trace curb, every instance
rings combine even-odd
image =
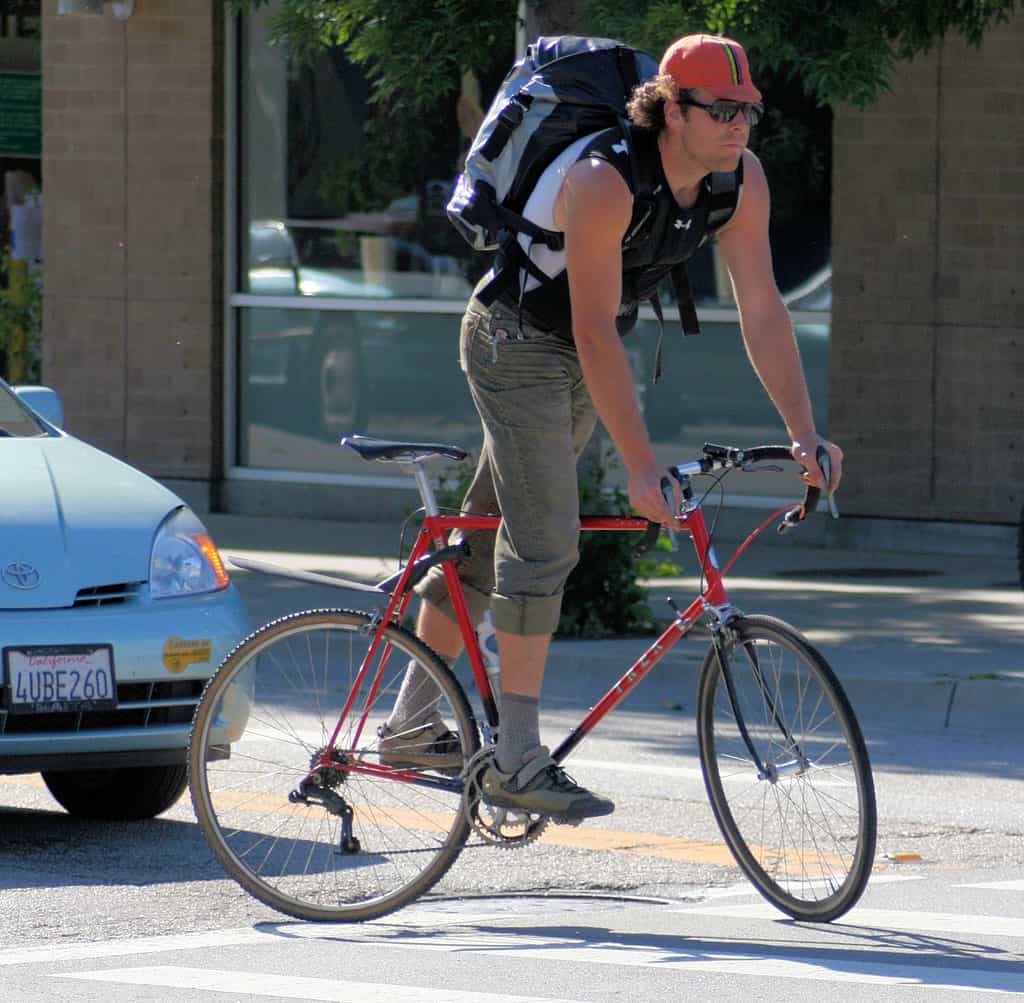
[[[910,718],[913,732],[946,733],[1019,732],[1024,721],[1024,683],[1006,679],[981,679],[917,676],[900,679],[852,670],[840,672],[840,682],[868,739],[873,728],[905,727]],[[547,668],[562,684],[575,679],[581,680],[575,694],[596,702],[653,641],[650,637],[591,641],[552,641]],[[668,707],[694,713],[699,671],[707,646],[698,636],[697,643],[683,641],[628,695],[621,708],[630,711],[662,711]]]

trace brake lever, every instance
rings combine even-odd
[[[817,506],[822,490],[808,484],[805,490],[805,497],[803,503],[792,508],[786,513],[776,529],[779,534],[784,534],[792,529],[806,518]],[[831,480],[831,464],[830,457],[825,447],[818,445],[816,452],[816,461],[822,473],[827,487]],[[831,492],[826,491],[824,491],[827,500],[829,511],[833,519],[839,519],[839,512]]]
[[[661,524],[649,521],[647,529],[640,541],[634,548],[633,553],[635,557],[643,556],[654,547],[660,534],[662,528]],[[670,512],[674,510],[674,500],[671,483],[668,476],[663,476],[660,481],[660,490]]]
[[[831,482],[831,461],[830,456],[827,450],[824,446],[818,445],[816,452],[816,460],[821,470],[825,480],[825,487],[824,491],[830,514],[833,519],[839,519],[839,512],[833,496],[833,492],[828,489]]]

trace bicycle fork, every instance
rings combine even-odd
[[[743,742],[757,771],[758,779],[776,783],[786,775],[803,775],[810,767],[810,763],[779,714],[762,672],[756,651],[752,643],[743,645],[751,664],[752,671],[762,698],[769,709],[773,721],[785,740],[785,747],[794,751],[794,761],[783,764],[767,764],[761,759],[744,719],[729,660],[725,657],[725,632],[728,628],[728,621],[717,621],[712,626],[712,641],[721,674],[724,681],[732,713]]]

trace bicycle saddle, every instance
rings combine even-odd
[[[465,459],[468,455],[467,451],[457,446],[435,443],[417,443],[383,440],[361,435],[351,435],[340,438],[341,444],[355,450],[363,459],[385,461],[410,462],[435,455],[445,456],[457,460]]]

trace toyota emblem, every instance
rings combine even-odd
[[[41,577],[37,569],[27,562],[15,561],[3,568],[2,577],[5,583],[13,588],[21,590],[32,590],[39,586]]]

